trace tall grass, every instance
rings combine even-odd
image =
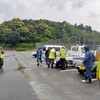
[[[21,43],[14,46],[8,45],[10,44],[0,43],[0,47],[3,47],[4,49],[11,50],[24,51],[28,50],[32,50],[36,48],[36,44],[34,43]]]
[[[22,51],[31,50],[36,48],[36,44],[34,43],[21,43],[20,45],[19,43],[16,49],[18,51]]]

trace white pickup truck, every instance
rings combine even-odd
[[[85,56],[85,54],[84,45],[73,45],[75,46],[71,46],[71,51],[70,49],[69,53],[73,58],[73,65],[76,67],[80,65],[81,65],[82,62]]]
[[[80,74],[84,74],[85,71],[87,70],[85,68],[83,64],[83,60],[85,56],[85,52],[83,52],[85,50],[79,49],[82,50],[82,51],[84,54],[83,54],[84,56],[80,56],[80,57],[75,57],[73,58],[73,63],[75,67],[78,69],[78,71]],[[92,74],[94,74],[95,77],[96,77],[96,70],[97,70],[98,61],[95,62],[95,66],[93,66],[93,68],[92,68]],[[81,48],[83,48],[82,46]]]
[[[65,68],[67,68],[69,66],[73,66],[73,57],[66,55]],[[54,62],[54,63],[58,69],[59,66],[60,68],[60,58],[61,57],[57,56]]]
[[[66,57],[66,67],[70,65],[70,66],[74,66],[74,62],[73,62],[75,58],[81,58],[85,56],[85,54],[84,45],[80,46],[81,45],[73,45],[72,47],[71,45],[71,50],[68,51]],[[55,61],[57,67],[61,66],[60,65],[60,58],[58,56]]]

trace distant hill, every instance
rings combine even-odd
[[[18,18],[14,18],[14,19],[7,21],[6,21],[1,24],[0,25],[0,43],[4,43],[13,45],[14,46],[18,44],[19,42],[22,43],[34,43],[44,41],[46,41],[60,39],[62,38],[67,40],[69,38],[73,36],[84,36],[89,37],[95,34],[95,36],[98,44],[99,40],[100,42],[99,36],[100,38],[100,33],[96,31],[93,31],[91,27],[91,26],[86,25],[84,26],[83,24],[77,25],[78,24],[72,25],[70,24],[65,21],[61,22],[56,22],[43,19],[38,20],[34,20],[30,19],[28,20],[26,19],[22,20]],[[80,43],[82,42],[80,39]],[[89,40],[90,42],[92,41],[90,40]]]

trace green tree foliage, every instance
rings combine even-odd
[[[88,25],[84,26],[82,23],[79,25],[78,26],[75,22],[74,26],[79,29],[82,30],[86,31],[87,32],[92,32],[92,29],[90,25]]]
[[[43,21],[42,19],[38,20],[31,20],[33,19],[26,20],[28,19],[21,20],[18,18],[14,18],[14,19],[7,21],[6,21],[1,24],[0,25],[0,43],[4,43],[9,44],[12,46],[14,46],[20,43],[34,43],[44,41],[59,39],[64,38],[62,39],[66,40],[70,37],[77,36],[77,37],[82,36],[87,36],[91,34],[95,34],[95,36],[99,37],[100,35],[98,32],[94,31],[93,32],[91,26],[86,25],[85,27],[83,24],[77,25],[75,22],[75,25],[71,25],[65,21],[61,22],[57,22],[46,20],[44,19]],[[100,40],[98,37],[97,41],[99,42]],[[91,42],[91,40],[89,39],[87,40]],[[84,41],[81,41],[82,39],[79,41],[82,42]]]

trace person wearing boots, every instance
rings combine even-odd
[[[38,50],[36,52],[37,64],[37,66],[42,65],[42,52],[41,48],[38,48]]]
[[[62,47],[59,53],[60,58],[60,62],[61,70],[65,70],[65,63],[66,55],[66,51],[64,47]]]
[[[85,79],[87,82],[88,80],[90,84],[91,83],[92,77],[91,73],[93,65],[95,61],[95,56],[94,55],[90,50],[89,46],[87,44],[85,47],[84,45],[85,53],[85,57],[83,61],[84,66],[86,67]]]
[[[45,59],[47,66],[49,62],[49,58],[50,48],[48,48],[45,53]]]
[[[51,65],[51,68],[53,68],[54,60],[56,56],[56,52],[54,48],[51,48],[49,54],[49,60],[48,67],[49,69]]]

